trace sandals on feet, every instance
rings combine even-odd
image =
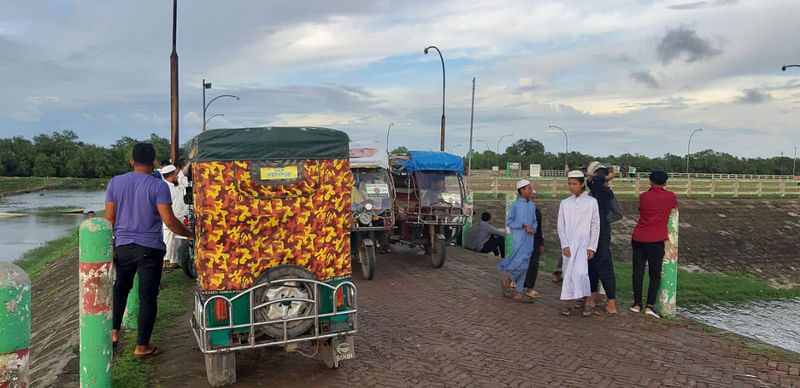
[[[523,293],[517,293],[519,294],[514,295],[513,299],[515,302],[526,303],[532,303],[536,300]]]
[[[595,306],[584,306],[583,311],[581,314],[582,317],[586,318],[590,317],[594,314]]]
[[[571,316],[572,314],[572,312],[570,308],[568,307],[566,307],[561,311],[561,315],[564,316]]]
[[[153,346],[150,352],[141,354],[136,354],[134,355],[140,359],[156,356],[162,353],[162,351],[159,346],[154,345]]]

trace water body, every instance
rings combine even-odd
[[[709,306],[703,305],[698,305],[687,307],[678,307],[678,314],[706,324],[758,340],[781,348],[800,353],[800,321],[796,318],[800,310],[800,298],[768,301],[759,301],[735,304],[731,303],[720,303]]]
[[[104,201],[105,191],[66,191],[55,190],[4,197],[0,202],[0,213],[21,213],[27,215],[17,216],[0,216],[0,261],[13,261],[19,259],[24,252],[41,246],[48,241],[66,236],[72,228],[76,227],[87,217],[83,214],[38,214],[47,209],[60,208],[81,208],[85,211],[93,210],[98,211],[104,209]]]

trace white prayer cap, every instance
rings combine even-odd
[[[166,175],[171,173],[175,171],[176,169],[177,168],[173,165],[168,165],[161,168],[160,171],[162,175]]]
[[[585,178],[584,173],[579,170],[573,170],[568,173],[568,178]]]
[[[522,188],[531,184],[531,182],[525,179],[521,179],[523,180],[519,180],[516,185],[516,189],[518,190]]]
[[[586,171],[586,175],[591,176],[593,176],[595,171],[601,166],[600,162],[596,161],[592,161],[588,166]]]

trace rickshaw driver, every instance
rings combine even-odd
[[[430,175],[429,188],[425,192],[423,196],[422,202],[422,206],[431,206],[437,203],[444,202],[442,195],[442,193],[446,192],[446,187],[445,180],[444,176],[438,175]]]

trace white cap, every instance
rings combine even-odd
[[[585,177],[584,173],[579,170],[573,170],[568,173],[568,178],[583,178]]]
[[[166,165],[160,169],[161,174],[164,175],[170,174],[176,170],[176,167],[173,165]]]
[[[519,190],[519,189],[531,184],[531,182],[525,179],[521,179],[523,180],[519,180],[516,185],[516,189]]]

